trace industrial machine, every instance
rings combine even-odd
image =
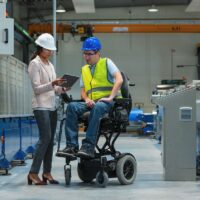
[[[185,86],[171,88],[166,90],[152,95],[152,102],[156,104],[160,113],[159,127],[158,131],[161,136],[162,154],[162,161],[164,172],[164,179],[168,181],[192,181],[196,180],[196,164],[197,166],[196,160],[198,153],[199,149],[197,143],[197,129],[199,125],[200,121],[200,81],[193,81],[193,83],[189,85],[183,85]]]

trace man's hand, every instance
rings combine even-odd
[[[111,97],[104,97],[106,98],[102,98],[97,101],[99,101],[110,102],[108,103],[113,102],[113,98]]]
[[[88,98],[85,100],[87,107],[92,108],[95,104],[96,103],[92,100]]]

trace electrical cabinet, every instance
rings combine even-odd
[[[199,112],[196,105],[196,101],[199,97],[200,92],[198,88],[194,87],[190,87],[167,95],[158,97],[153,101],[162,108],[162,124],[161,133],[162,143],[161,141],[162,149],[162,161],[164,172],[164,179],[168,181],[192,181],[196,180],[196,159],[197,151],[196,153],[197,145],[197,140],[196,127],[197,117],[196,113]]]
[[[6,0],[0,0],[0,35],[0,55],[13,55],[14,53],[14,19],[10,18],[6,18]]]
[[[14,20],[10,18],[3,18],[1,19],[0,28],[0,55],[13,55],[14,53]]]

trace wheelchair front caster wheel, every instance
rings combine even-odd
[[[65,181],[66,185],[70,185],[71,181],[71,169],[70,168],[66,168],[64,169],[65,177]]]
[[[97,186],[102,187],[106,187],[108,183],[108,179],[109,181],[107,173],[104,171],[99,171],[96,176],[96,182]]]

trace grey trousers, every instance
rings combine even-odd
[[[36,151],[34,156],[32,165],[30,171],[30,173],[34,173],[38,174],[42,163],[43,161],[43,173],[47,173],[51,172],[52,164],[53,149],[54,141],[54,137],[56,128],[57,118],[57,111],[41,110],[35,110],[34,113],[35,118],[38,126],[39,132],[39,140],[37,144]]]

